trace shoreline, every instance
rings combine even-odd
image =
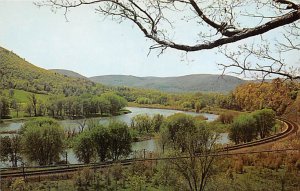
[[[158,104],[139,104],[132,102],[128,102],[128,106],[126,107],[134,107],[141,108],[156,109],[162,109],[175,110],[187,112],[201,113],[202,112],[197,112],[192,109],[188,110],[189,109],[178,108],[170,106],[165,106]]]
[[[133,102],[128,102],[128,106],[127,107],[147,108],[152,109],[163,109],[176,110],[186,112],[192,112],[202,114],[200,113],[206,113],[210,114],[219,115],[221,114],[229,111],[239,113],[245,113],[242,111],[232,110],[219,108],[215,107],[209,107],[211,106],[205,107],[197,112],[194,110],[196,109],[184,109],[180,107],[166,106],[158,104],[140,104]]]

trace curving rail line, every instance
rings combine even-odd
[[[10,168],[10,171],[7,171],[2,169],[0,173],[0,179],[10,178],[34,176],[46,176],[55,174],[75,172],[83,168],[90,167],[94,169],[107,167],[112,165],[115,163],[112,161],[102,163],[86,164],[77,164],[54,166],[56,167],[51,166],[36,167],[40,169],[34,170],[35,169],[26,168],[26,172],[24,172],[22,167],[16,168],[15,171],[11,171],[14,168]],[[282,132],[272,136],[263,139],[257,140],[250,142],[231,146],[225,147],[218,151],[219,154],[225,151],[232,151],[241,149],[248,148],[269,143],[285,138],[294,133],[298,132],[298,125],[295,123],[285,119],[279,119],[286,125],[286,129]],[[129,159],[118,161],[121,165],[126,166],[131,164],[136,161],[160,160],[160,158],[152,158],[150,159]],[[50,169],[49,167],[54,167]]]

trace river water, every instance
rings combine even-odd
[[[162,109],[144,108],[130,107],[125,108],[132,112],[127,114],[117,116],[96,118],[94,119],[99,119],[99,123],[103,124],[107,124],[111,120],[118,120],[123,121],[130,125],[132,118],[137,115],[142,114],[147,114],[150,116],[157,114],[161,114],[166,117],[176,113],[183,113],[188,114],[193,116],[202,115],[206,117],[208,121],[212,121],[216,119],[217,115],[205,113],[186,112],[182,111],[174,110]],[[132,143],[132,150],[136,153],[140,153],[144,151],[148,152],[159,152],[160,150],[159,141],[154,139],[144,141]],[[22,126],[23,122],[7,122],[0,124],[0,132],[7,131],[11,131],[18,130]],[[65,129],[74,128],[78,129],[79,125],[76,121],[72,120],[63,120],[59,121]],[[68,159],[69,163],[78,163],[77,159],[71,149],[68,152]],[[225,144],[229,142],[227,133],[222,133],[218,142],[222,144]],[[6,136],[3,133],[2,136]]]
[[[156,114],[161,114],[165,116],[166,117],[171,115],[175,113],[183,113],[195,116],[200,115],[200,114],[200,113],[191,112],[187,112],[175,110],[161,109],[144,108],[130,107],[125,108],[131,111],[131,113],[126,114],[117,116],[94,118],[99,120],[100,123],[103,124],[109,123],[110,120],[118,120],[123,121],[130,125],[131,121],[132,118],[137,115],[142,114],[147,114],[150,116],[152,116]],[[13,131],[18,130],[22,126],[23,122],[6,122],[0,124],[0,132],[7,131]],[[62,126],[66,129],[71,128],[75,128],[77,129],[79,125],[76,121],[72,120],[62,120],[58,122],[60,122]],[[202,115],[208,118],[208,121],[212,121],[216,119],[217,115],[205,113],[201,113],[201,114]]]

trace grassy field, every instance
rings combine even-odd
[[[12,188],[16,188],[35,191],[51,191],[62,190],[67,191],[80,190],[84,191],[101,190],[116,190],[129,191],[133,190],[154,191],[169,191],[174,190],[174,188],[157,184],[155,180],[155,175],[147,178],[142,176],[132,175],[129,171],[123,175],[126,175],[117,181],[113,176],[107,176],[108,171],[103,171],[102,173],[90,171],[79,172],[73,175],[62,175],[55,177],[44,178],[41,180],[37,178],[26,183],[21,178],[11,182],[6,182],[6,184],[2,184],[3,191],[9,190]],[[297,172],[289,172],[285,169],[273,170],[261,167],[245,166],[243,168],[243,172],[236,172],[233,168],[233,171],[221,172],[211,177],[212,179],[207,186],[207,191],[243,191],[247,190],[252,191],[273,191],[277,190],[294,191],[300,190],[300,176],[298,176]]]
[[[13,91],[13,95],[12,98],[15,99],[16,99],[16,101],[22,104],[27,103],[29,99],[29,96],[33,93],[29,92],[26,92],[28,91],[14,89]],[[49,95],[43,94],[36,94],[36,98],[39,100],[43,101],[44,102],[48,99]],[[3,93],[8,96],[9,94],[9,90],[5,89],[4,91],[3,89]]]

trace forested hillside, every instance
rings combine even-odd
[[[154,89],[162,91],[171,92],[228,92],[232,90],[239,85],[245,83],[245,81],[236,77],[230,76],[226,76],[206,74],[196,74],[192,75],[173,77],[141,77],[121,75],[113,75],[99,76],[91,77],[90,80],[107,85],[114,86],[121,86],[143,88],[147,88]]]
[[[281,115],[285,112],[287,108],[294,104],[295,100],[299,97],[299,92],[298,94],[300,88],[299,83],[295,82],[285,81],[278,79],[276,79],[271,82],[255,83],[254,82],[245,84],[240,86],[235,89],[233,93],[233,97],[235,100],[237,105],[244,110],[251,111],[264,108],[270,108],[274,110],[278,114],[276,115]]]
[[[18,89],[36,93],[49,94],[49,93],[56,94],[63,94],[66,96],[73,95],[77,95],[81,94],[85,92],[93,93],[100,90],[103,86],[90,81],[91,80],[68,77],[64,75],[51,71],[37,67],[28,62],[11,51],[5,49],[0,46],[0,87],[3,89]]]

